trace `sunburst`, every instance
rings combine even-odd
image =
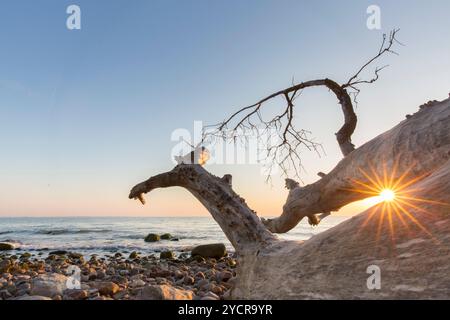
[[[359,169],[365,179],[362,181],[354,179],[352,181],[355,187],[347,190],[367,195],[368,203],[374,205],[363,222],[359,231],[365,228],[370,223],[376,224],[376,241],[378,242],[382,232],[383,226],[387,223],[388,230],[392,241],[395,241],[396,225],[397,223],[404,227],[407,231],[410,231],[410,226],[414,225],[434,240],[438,241],[416,216],[419,215],[428,217],[432,217],[433,213],[428,211],[423,204],[429,204],[449,206],[449,204],[433,200],[414,196],[420,189],[414,186],[420,180],[429,175],[428,173],[417,175],[412,174],[413,164],[401,174],[397,173],[398,167],[398,160],[389,171],[385,162],[382,166],[382,173],[380,174],[375,170],[373,166],[369,165],[370,172]],[[415,212],[415,215],[409,212],[412,210]]]

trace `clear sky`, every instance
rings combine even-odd
[[[396,124],[426,100],[447,98],[450,87],[450,1],[393,1],[207,0],[135,0],[131,1],[43,0],[38,1],[4,0],[0,6],[0,216],[105,215],[207,215],[206,211],[183,189],[160,190],[147,197],[149,204],[144,207],[127,198],[130,187],[148,177],[171,169],[170,153],[175,144],[170,138],[174,129],[181,128],[192,130],[195,119],[214,124],[238,108],[247,105],[272,92],[290,85],[293,76],[298,81],[327,77],[344,82],[378,48],[382,34],[395,27],[401,28],[398,38],[407,46],[397,48],[401,56],[390,56],[379,64],[390,63],[378,83],[362,90],[357,111],[359,121],[353,143],[360,145]],[[308,183],[317,179],[316,172],[329,170],[342,158],[333,135],[342,124],[342,115],[334,97],[323,89],[312,89],[297,101],[295,121],[323,143],[327,155],[320,157],[305,152],[303,180]],[[258,165],[209,165],[207,169],[216,174],[233,173],[234,187],[260,215],[278,215],[287,194],[282,179],[275,177],[272,185],[265,184]],[[71,3],[81,6],[82,30],[68,30],[66,9]],[[372,4],[380,5],[382,30],[368,30],[366,8]],[[350,214],[358,208],[347,208],[343,213]]]

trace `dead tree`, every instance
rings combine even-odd
[[[242,299],[367,298],[448,298],[450,294],[448,283],[450,249],[450,193],[450,98],[440,103],[432,103],[393,128],[356,149],[346,157],[328,174],[317,182],[305,187],[291,190],[293,200],[284,206],[292,206],[294,214],[285,215],[264,225],[260,219],[232,189],[229,176],[221,178],[212,175],[198,164],[179,164],[171,171],[154,176],[134,187],[130,193],[129,198],[142,198],[144,194],[156,189],[176,186],[186,188],[208,209],[236,250],[239,257],[239,263],[230,298]],[[389,181],[400,182],[404,187],[405,199],[412,199],[410,206],[402,205],[405,211],[394,215],[380,213],[379,205],[339,225],[304,242],[279,240],[269,229],[281,232],[289,229],[303,216],[311,213],[328,212],[348,203],[370,196],[370,189],[377,185],[376,176],[383,177],[385,171],[389,174]],[[379,266],[383,273],[381,290],[369,290],[366,285],[367,269],[371,265]],[[359,188],[367,184],[367,190]]]
[[[277,96],[284,96],[287,104],[285,112],[266,124],[279,127],[281,118],[286,116],[287,124],[281,131],[283,147],[292,155],[296,145],[291,143],[309,143],[294,133],[299,131],[292,127],[293,100],[300,89],[318,85],[326,87],[335,93],[344,111],[345,124],[336,135],[344,157],[330,173],[322,174],[317,182],[302,187],[292,179],[287,180],[289,195],[281,216],[272,220],[261,220],[232,189],[230,176],[216,177],[197,164],[179,164],[171,171],[154,176],[132,188],[129,197],[143,200],[143,195],[155,189],[176,186],[186,188],[206,207],[232,244],[239,256],[239,264],[230,297],[244,299],[348,298],[413,298],[417,297],[448,298],[450,293],[447,277],[450,271],[449,258],[450,200],[450,99],[421,106],[417,112],[393,128],[356,149],[351,145],[351,136],[356,126],[356,117],[347,89],[359,90],[356,85],[375,82],[382,67],[376,69],[374,78],[367,80],[357,79],[363,70],[385,52],[390,52],[395,39],[395,30],[384,42],[379,52],[342,86],[329,79],[309,81],[276,93],[253,105],[240,110],[219,126],[219,132],[242,112],[248,112],[233,128],[243,125],[254,125],[249,119],[258,113],[265,102]],[[399,190],[398,201],[389,206],[383,203],[305,242],[279,240],[275,233],[286,232],[296,226],[302,218],[307,217],[315,224],[320,218],[319,214],[326,215],[349,203],[375,195],[384,185]],[[376,264],[384,271],[382,290],[367,290],[367,266]]]

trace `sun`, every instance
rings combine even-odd
[[[396,195],[394,191],[390,189],[384,189],[380,192],[379,196],[381,200],[381,201],[388,202],[394,201],[396,197]]]
[[[366,172],[362,169],[359,169],[365,179],[361,181],[352,178],[355,187],[346,189],[347,190],[366,195],[366,203],[372,206],[369,213],[358,231],[363,230],[370,222],[378,224],[376,235],[377,242],[380,237],[384,225],[388,224],[390,236],[395,242],[395,231],[397,222],[409,229],[408,219],[410,221],[429,236],[434,239],[433,235],[421,222],[420,216],[425,216],[429,217],[434,214],[421,205],[424,204],[432,204],[444,206],[450,206],[450,203],[446,203],[429,199],[420,198],[416,196],[417,191],[420,191],[420,187],[415,187],[414,184],[430,174],[426,173],[414,177],[410,177],[410,173],[414,166],[413,164],[401,173],[397,173],[398,162],[398,158],[389,174],[385,164],[380,175],[369,162],[370,173]],[[410,210],[414,210],[415,214],[410,213]]]

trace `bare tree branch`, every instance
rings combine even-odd
[[[386,66],[376,68],[372,79],[358,79],[365,69],[385,54],[395,53],[392,48],[398,42],[396,36],[398,29],[390,32],[389,37],[383,35],[382,43],[376,55],[370,59],[343,85],[339,85],[336,81],[326,78],[302,82],[269,95],[255,103],[238,110],[221,123],[204,128],[213,129],[205,133],[203,138],[204,142],[213,137],[226,138],[228,133],[234,139],[244,130],[254,130],[261,129],[266,132],[275,129],[278,136],[279,143],[267,144],[267,160],[281,168],[283,174],[287,176],[290,169],[294,170],[295,176],[299,177],[301,166],[301,148],[305,148],[311,151],[315,151],[320,154],[321,145],[312,139],[309,132],[295,127],[294,114],[294,100],[299,96],[305,88],[324,86],[335,94],[344,114],[344,124],[336,134],[336,137],[342,153],[345,157],[355,149],[350,138],[356,129],[357,117],[352,103],[357,104],[357,97],[360,92],[359,85],[375,83],[379,78],[379,74]],[[285,102],[285,106],[280,113],[268,120],[263,120],[262,111],[264,104],[280,96]],[[353,103],[350,95],[353,94]],[[272,169],[270,167],[269,178]],[[348,89],[352,90],[349,94]]]
[[[369,80],[359,80],[358,78],[363,71],[370,65],[375,61],[384,55],[388,53],[394,54],[398,55],[398,53],[392,50],[393,44],[398,44],[403,45],[396,39],[396,35],[400,29],[395,29],[390,32],[388,39],[386,34],[383,34],[383,38],[382,43],[379,50],[377,54],[366,62],[346,83],[341,86],[344,88],[349,87],[353,87],[359,84],[370,84],[378,80],[379,76],[379,72],[388,66],[388,65],[381,67],[376,67],[375,72],[375,77]]]

